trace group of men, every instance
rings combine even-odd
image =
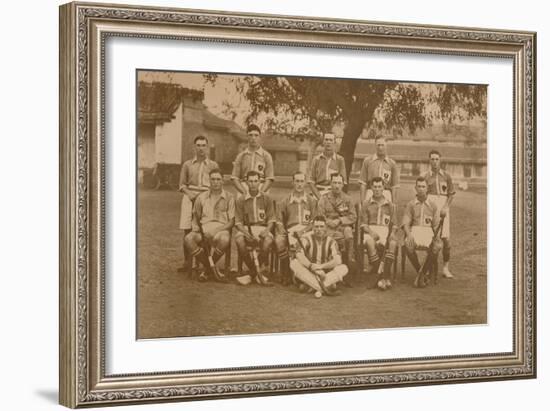
[[[370,285],[385,290],[392,287],[390,274],[397,253],[399,229],[403,232],[406,254],[417,272],[415,285],[422,286],[419,282],[425,268],[419,261],[415,250],[422,247],[428,251],[428,258],[436,262],[439,251],[443,249],[443,277],[453,278],[449,269],[450,251],[449,208],[455,193],[451,176],[440,167],[441,154],[434,150],[429,153],[430,169],[424,176],[418,177],[415,184],[416,196],[406,206],[400,223],[398,223],[397,203],[399,175],[396,163],[386,154],[386,141],[381,136],[375,140],[376,154],[364,159],[360,173],[360,202],[358,207],[344,190],[347,179],[344,158],[335,151],[335,135],[325,134],[323,142],[323,152],[314,157],[308,174],[297,171],[292,177],[292,191],[280,201],[275,201],[268,193],[274,181],[273,157],[261,145],[261,129],[253,124],[247,127],[248,145],[235,159],[231,179],[237,193],[237,198],[223,188],[223,176],[216,162],[208,158],[208,139],[203,135],[195,137],[195,157],[182,164],[179,189],[182,193],[180,228],[184,233],[185,265],[179,270],[190,271],[193,259],[199,266],[198,281],[206,281],[210,276],[221,282],[229,281],[226,274],[217,270],[216,263],[230,248],[232,232],[241,264],[235,279],[241,286],[254,282],[269,287],[275,278],[285,285],[295,282],[304,290],[310,290],[318,299],[323,295],[338,295],[340,285],[353,286],[346,274],[356,271],[355,241],[354,228],[358,226],[359,250],[368,256]],[[276,254],[280,271],[271,279],[267,274],[270,254]],[[432,275],[437,275],[437,264],[431,265]],[[243,263],[249,270],[241,269]]]

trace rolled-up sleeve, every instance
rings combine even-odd
[[[238,224],[244,224],[244,197],[240,195],[235,202],[235,223]]]
[[[339,173],[343,176],[344,184],[347,184],[347,176],[345,164],[345,160],[343,157],[339,157],[338,160],[338,165]]]
[[[228,219],[229,221],[234,220],[235,216],[235,209],[236,211],[235,203],[235,199],[233,195],[229,194],[228,195],[228,199],[227,197],[228,203],[227,213]]]
[[[315,184],[316,182],[316,173],[318,160],[317,158],[313,158],[310,169],[309,168],[308,174],[308,178],[307,176],[308,182]]]
[[[185,163],[183,163],[180,173],[179,186],[180,189],[182,186],[186,186],[188,183],[188,169],[186,161]]]
[[[241,170],[243,153],[239,153],[235,159],[233,163],[233,167],[231,179],[241,179]]]
[[[272,157],[270,153],[266,152],[265,157],[266,168],[265,171],[265,178],[267,179],[274,180],[274,168],[273,161]]]
[[[270,197],[266,195],[265,194],[264,201],[265,199],[266,217],[267,224],[269,224],[273,222],[276,222],[276,216],[275,211],[274,200]]]
[[[398,188],[400,185],[400,179],[398,167],[396,162],[394,161],[392,161],[391,167],[392,179],[391,188]]]
[[[402,220],[402,226],[406,226],[410,227],[412,223],[414,216],[414,209],[411,203],[408,203],[405,209]]]
[[[359,179],[359,183],[362,184],[369,186],[368,185],[368,161],[366,157],[363,161],[360,172]]]
[[[192,218],[192,223],[191,221],[193,231],[200,231],[200,227],[199,226],[202,216],[202,197],[200,194],[195,200],[193,205]]]

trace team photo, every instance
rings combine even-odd
[[[137,262],[137,337],[141,339],[177,337],[353,330],[402,327],[455,326],[487,323],[487,85],[479,84],[418,83],[399,81],[138,70],[136,83],[137,107]]]

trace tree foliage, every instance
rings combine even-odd
[[[480,86],[453,84],[427,84],[366,80],[299,77],[251,76],[233,76],[232,80],[238,93],[243,94],[251,107],[246,122],[259,121],[273,132],[293,136],[306,136],[314,141],[319,141],[323,134],[332,131],[335,126],[344,129],[340,150],[346,161],[346,167],[349,176],[357,141],[365,129],[392,131],[394,136],[400,136],[404,132],[413,133],[417,130],[429,126],[436,117],[450,123],[460,120],[486,116],[486,87]],[[209,75],[206,80],[215,84],[216,75]]]

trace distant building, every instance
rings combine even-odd
[[[193,156],[193,139],[198,135],[207,135],[211,148],[209,157],[218,162],[224,174],[231,174],[232,163],[239,152],[245,148],[247,140],[245,130],[233,121],[223,119],[211,113],[203,103],[204,93],[199,90],[185,88],[177,84],[157,82],[138,82],[138,122],[137,139],[138,161],[138,182],[147,186],[157,186],[165,184],[173,188],[177,186],[181,164]],[[443,167],[458,181],[486,185],[487,162],[486,129],[483,124],[477,123],[472,125],[444,126],[440,124],[418,132],[414,136],[406,135],[396,139],[388,139],[388,153],[398,164],[402,178],[414,178],[429,169],[428,153],[433,147],[441,152]],[[273,155],[275,176],[289,178],[296,170],[307,171],[310,147],[310,143],[298,137],[292,138],[282,135],[272,135],[264,133],[261,145]],[[357,179],[363,159],[375,153],[374,140],[361,138],[357,142],[350,179]],[[323,149],[318,146],[317,153]]]
[[[246,140],[246,131],[234,122],[220,118],[209,112],[203,103],[204,95],[203,91],[185,88],[177,84],[154,82],[138,82],[138,126],[137,130],[138,180],[141,185],[154,186],[161,184],[175,185],[178,180],[181,163],[193,157],[193,139],[198,135],[204,135],[210,140],[210,157],[219,163],[223,172],[227,174],[231,172],[232,162],[238,153],[239,143]]]

